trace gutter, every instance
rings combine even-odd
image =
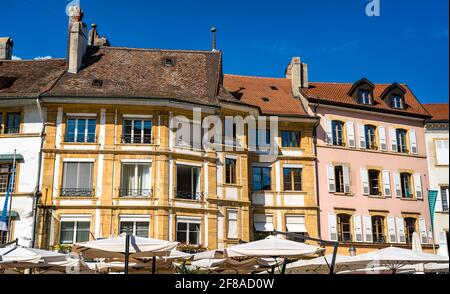
[[[36,98],[36,105],[38,109],[40,118],[42,123],[41,136],[41,144],[39,152],[38,160],[38,164],[37,179],[34,195],[33,202],[33,220],[32,235],[32,239],[31,248],[34,248],[36,244],[36,233],[38,213],[38,206],[39,200],[42,195],[41,190],[40,192],[41,178],[42,160],[44,144],[46,134],[45,133],[45,122],[39,98]]]
[[[317,120],[317,121],[314,127],[313,134],[313,143],[314,147],[313,147],[315,159],[315,178],[316,200],[318,209],[317,210],[318,217],[317,218],[318,234],[318,238],[322,238],[321,235],[321,211],[320,206],[319,185],[319,173],[318,166],[317,145],[317,128],[320,124],[320,119],[317,115],[317,110],[320,105],[320,100],[315,106],[313,112],[314,112],[314,116]]]

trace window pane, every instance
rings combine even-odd
[[[287,168],[284,168],[283,170],[283,174],[284,190],[287,191],[292,191],[293,188],[292,185],[291,169]]]
[[[94,119],[89,119],[88,122],[88,133],[87,142],[94,143],[96,140],[95,136],[96,134],[96,120]]]
[[[271,190],[271,168],[263,168],[262,170],[263,176],[262,174],[263,180],[263,190]]]
[[[236,160],[234,159],[228,159],[227,157],[226,162],[226,183],[231,184],[235,184],[236,182]]]
[[[77,188],[78,168],[78,163],[74,162],[75,163],[64,163],[64,177],[63,188],[66,188],[73,189]]]
[[[78,130],[77,137],[77,142],[85,142],[86,125],[86,119],[78,119],[77,132]]]
[[[133,224],[135,223],[131,222],[120,222],[120,234],[129,232],[132,233],[133,233]]]
[[[90,237],[90,222],[77,222],[77,227],[76,242],[85,242],[89,241]]]
[[[135,120],[134,123],[134,133],[133,142],[136,143],[143,143],[142,140],[141,135],[142,137],[143,126],[142,121],[138,120]]]
[[[149,222],[136,222],[136,236],[146,238],[150,237],[149,236]]]
[[[79,163],[79,179],[78,188],[85,189],[90,189],[92,186],[91,181],[92,163]]]
[[[294,190],[297,191],[302,191],[302,180],[301,176],[302,172],[302,169],[294,169]]]
[[[66,142],[75,142],[75,136],[76,120],[74,119],[68,119],[67,122]]]
[[[261,173],[261,168],[254,167],[252,170],[253,170],[253,190],[258,191],[262,190]]]
[[[122,166],[122,188],[124,193],[131,193],[130,189],[131,190],[136,189],[135,184],[136,180],[135,169],[135,165],[131,164],[125,164],[123,165]],[[128,196],[128,195],[129,194],[125,195]]]
[[[75,223],[73,222],[61,222],[60,239],[60,243],[63,244],[72,244],[73,242],[74,227]]]

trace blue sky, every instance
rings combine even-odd
[[[449,56],[449,33],[448,0],[379,0],[381,5],[381,17],[368,17],[365,13],[366,0],[260,0],[256,1],[236,0],[195,1],[177,0],[168,1],[114,0],[81,0],[87,23],[97,22],[101,34],[107,35],[113,46],[178,49],[211,49],[210,26],[218,27],[218,48],[224,51],[224,73],[276,77],[282,77],[286,66],[292,56],[300,56],[303,62],[309,63],[311,81],[353,82],[365,76],[374,83],[390,83],[395,81],[408,84],[419,99],[424,103],[437,102],[448,102]],[[12,36],[15,42],[14,55],[24,59],[30,59],[40,56],[64,57],[66,51],[67,22],[65,11],[68,0],[13,0],[2,3],[2,16],[0,20],[0,36]]]

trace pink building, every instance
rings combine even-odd
[[[392,245],[403,247],[410,246],[413,231],[417,232],[425,249],[431,248],[430,229],[430,218],[427,195],[428,183],[424,122],[430,116],[406,84],[374,84],[365,78],[354,83],[301,83],[300,93],[311,114],[320,117],[320,124],[317,128],[317,151],[318,195],[320,211],[320,233],[322,238],[341,242],[340,254],[349,254],[349,248],[356,248],[357,253]],[[307,74],[305,70],[303,80],[307,81]]]

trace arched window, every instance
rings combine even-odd
[[[373,242],[378,243],[384,243],[386,242],[385,231],[385,217],[381,216],[372,216],[372,226]]]
[[[337,215],[338,235],[338,240],[341,242],[350,242],[352,241],[351,228],[351,215],[347,214],[339,214]]]
[[[343,129],[344,123],[341,121],[332,121],[332,133],[333,145],[338,146],[344,146],[343,133]]]
[[[406,242],[408,243],[412,243],[412,238],[413,234],[416,230],[416,219],[414,218],[405,218],[404,221],[405,228]]]

